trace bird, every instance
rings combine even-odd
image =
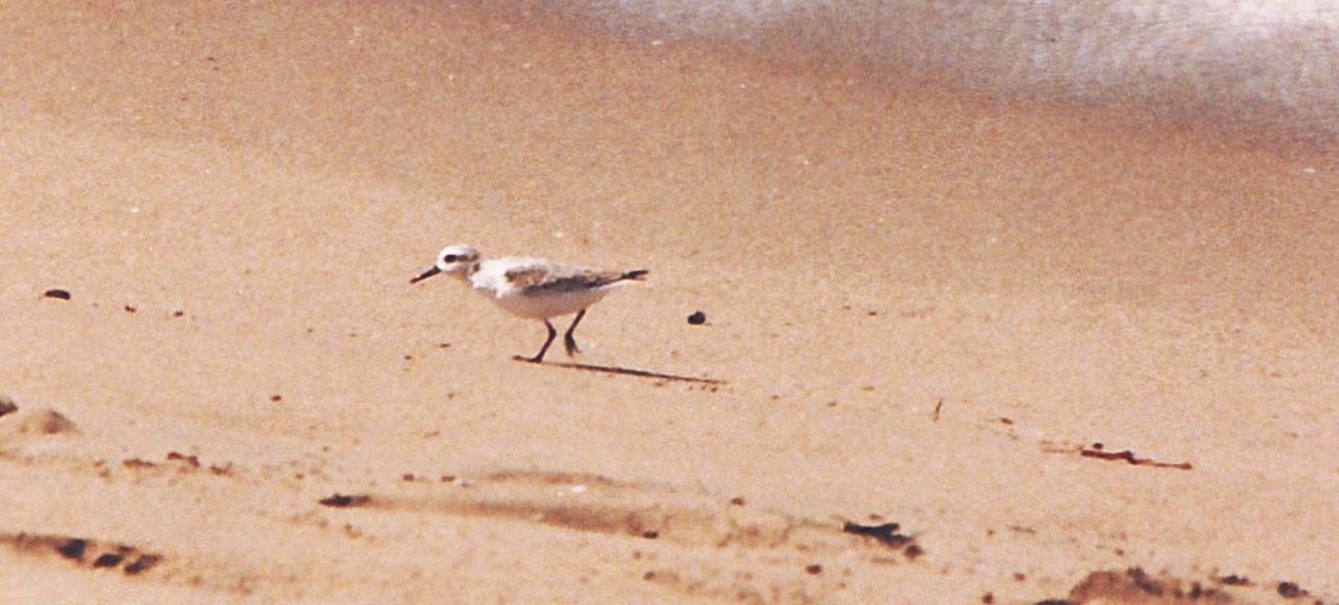
[[[433,266],[410,279],[410,284],[416,284],[436,275],[444,274],[462,281],[509,313],[519,317],[541,321],[547,329],[547,338],[538,353],[530,357],[515,355],[513,359],[540,364],[557,334],[550,318],[576,313],[575,317],[564,335],[564,344],[569,357],[581,352],[572,334],[590,307],[601,300],[615,287],[634,281],[643,281],[650,271],[643,269],[612,271],[557,264],[543,259],[526,257],[508,257],[483,259],[478,251],[470,245],[449,245],[440,251]]]

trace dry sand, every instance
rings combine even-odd
[[[855,76],[789,70],[729,48],[620,43],[435,4],[15,3],[0,8],[0,387],[20,408],[0,421],[0,603],[640,603],[1015,603],[1070,596],[1077,602],[1175,602],[1176,589],[1209,602],[1339,602],[1339,212],[1337,156],[1323,150],[1258,149],[1168,128],[1130,130],[1105,110],[1004,104],[933,89],[866,89]],[[542,327],[506,316],[454,283],[406,284],[444,244],[462,241],[496,254],[538,254],[588,265],[651,268],[651,283],[611,295],[582,324],[583,362],[726,381],[718,386],[512,363],[539,345]],[[885,540],[843,532],[843,523],[900,524]]]

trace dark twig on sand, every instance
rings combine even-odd
[[[1173,468],[1183,470],[1192,470],[1193,466],[1189,462],[1175,463],[1158,462],[1148,458],[1138,458],[1131,450],[1124,450],[1116,452],[1108,452],[1104,450],[1102,444],[1098,443],[1089,448],[1082,448],[1080,452],[1081,456],[1113,461],[1122,460],[1132,465],[1149,466],[1164,468]]]

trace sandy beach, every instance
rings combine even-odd
[[[14,402],[0,429],[0,603],[1039,603],[1339,603],[1339,150],[1226,137],[1187,123],[1136,123],[1117,107],[1001,99],[779,62],[740,45],[610,38],[551,22],[445,3],[211,3],[14,3],[0,9],[0,393]],[[650,269],[650,277],[593,307],[578,332],[585,353],[570,361],[557,346],[544,366],[511,361],[542,343],[543,325],[510,317],[455,282],[407,283],[448,243],[471,243],[488,255],[530,255],[597,267]]]

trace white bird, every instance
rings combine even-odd
[[[648,274],[648,270],[604,271],[554,264],[542,259],[522,257],[510,257],[482,260],[478,251],[469,245],[452,245],[441,250],[433,266],[409,281],[414,284],[440,273],[457,278],[513,315],[543,321],[548,331],[548,338],[537,354],[532,357],[514,356],[519,360],[540,363],[557,333],[549,318],[575,313],[577,314],[563,337],[568,356],[580,352],[572,333],[586,313],[586,309],[601,300],[613,287],[627,281],[640,281]]]

